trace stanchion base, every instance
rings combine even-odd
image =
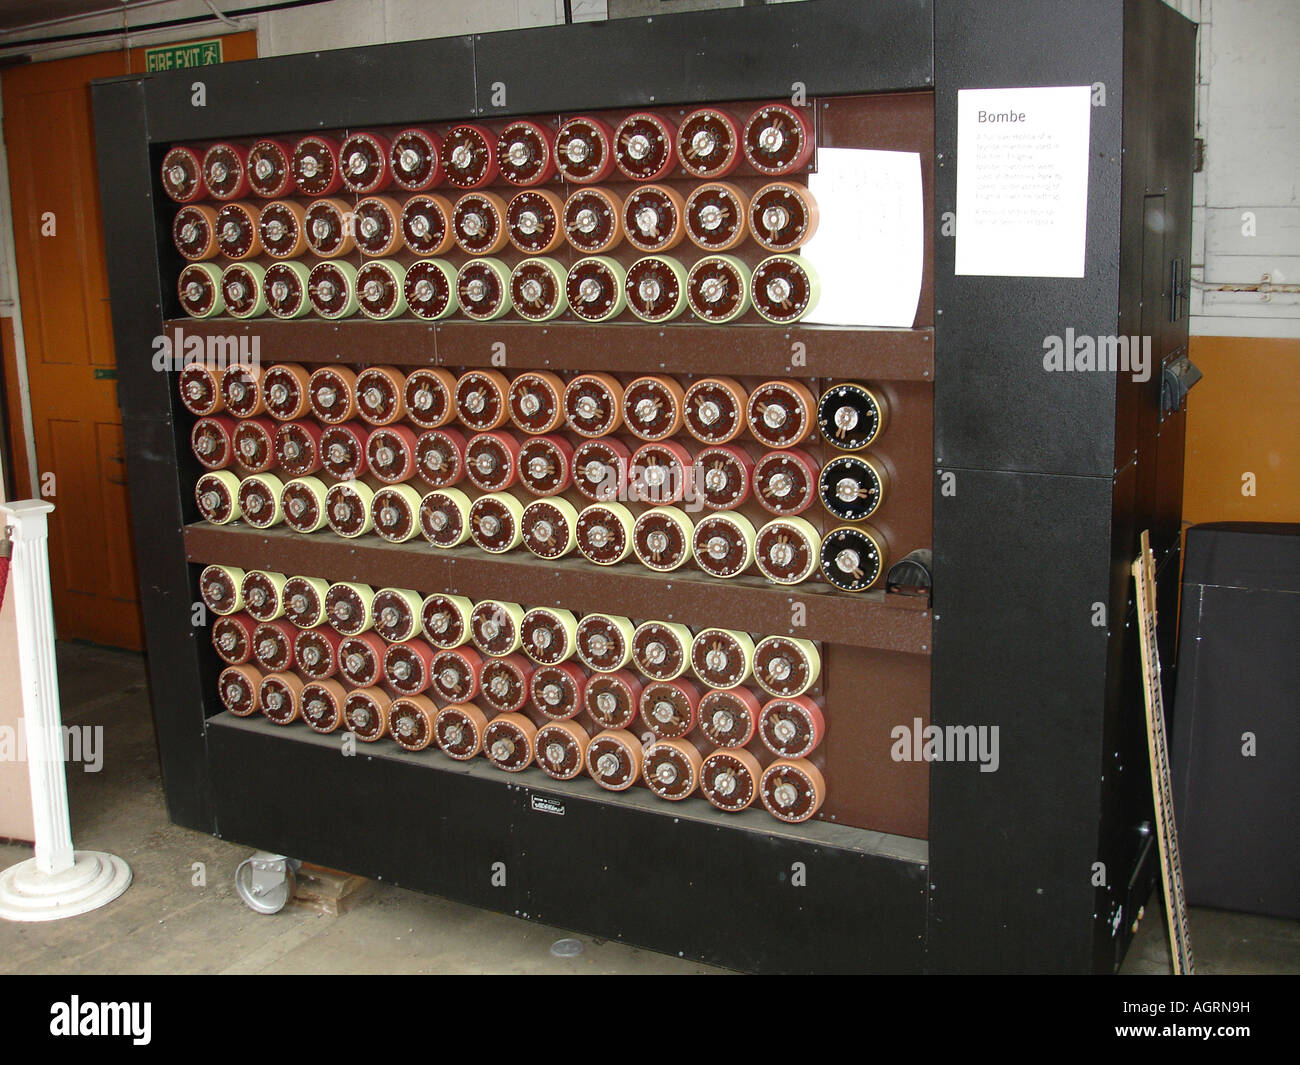
[[[0,918],[23,922],[49,921],[82,914],[98,908],[117,898],[130,886],[132,875],[129,866],[117,856],[101,852],[77,851],[71,868],[56,874],[46,874],[39,870],[34,857],[0,872]]]

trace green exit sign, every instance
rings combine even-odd
[[[222,63],[222,41],[218,38],[210,40],[158,47],[146,49],[146,72],[161,72]]]

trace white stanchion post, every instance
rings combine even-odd
[[[8,527],[12,545],[9,591],[14,603],[19,655],[19,671],[35,834],[35,857],[0,872],[0,918],[18,921],[46,921],[86,913],[115,899],[131,884],[131,870],[119,857],[101,852],[74,851],[70,827],[48,559],[48,516],[54,505],[37,500],[0,504],[0,513]]]

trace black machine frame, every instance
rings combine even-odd
[[[1161,411],[1159,372],[1142,384],[1114,374],[1043,374],[1042,338],[1064,332],[1152,336],[1157,364],[1186,353],[1187,311],[1178,288],[1190,254],[1194,26],[1158,0],[1006,0],[812,0],[806,2],[497,33],[304,54],[96,83],[93,94],[114,332],[154,714],[170,817],[183,826],[490,908],[725,966],[756,971],[1111,971],[1119,965],[1158,871],[1147,832],[1150,792],[1128,569],[1141,529],[1152,529],[1165,618],[1176,605],[1184,411]],[[167,142],[289,130],[789,95],[796,81],[812,96],[927,90],[935,97],[935,221],[955,209],[959,88],[1085,84],[1102,88],[1092,119],[1085,277],[1074,279],[954,276],[951,235],[936,236],[934,355],[935,450],[932,723],[1000,727],[1002,758],[995,774],[961,762],[931,765],[928,842],[816,822],[784,827],[761,812],[729,817],[708,809],[665,813],[654,798],[612,797],[591,784],[559,788],[382,750],[340,759],[335,741],[310,735],[288,744],[260,720],[209,720],[216,670],[189,618],[200,568],[187,560],[183,529],[197,517],[188,487],[196,472],[171,375],[152,370],[153,340],[163,333],[175,264],[159,208],[158,163]],[[204,106],[194,106],[193,82],[205,83]]]

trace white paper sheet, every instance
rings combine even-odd
[[[987,276],[1084,277],[1091,105],[1090,86],[1062,87],[958,90],[958,128],[955,273]]]
[[[818,230],[801,251],[817,271],[821,284],[821,299],[803,320],[811,323],[910,328],[914,322],[922,281],[924,250],[924,214],[920,159],[919,154],[858,149],[820,148],[817,155],[818,172],[809,175],[809,186],[821,210]]]

